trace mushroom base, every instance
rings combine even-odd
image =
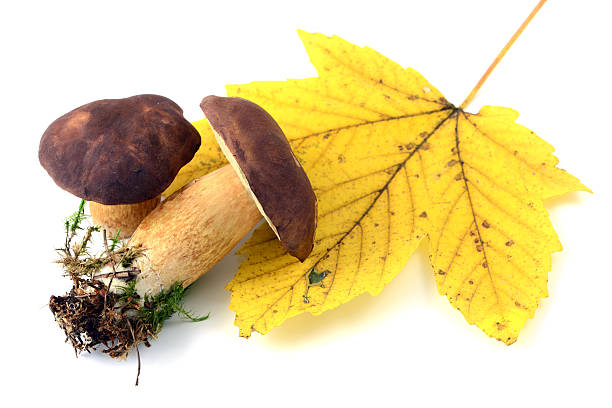
[[[114,237],[119,230],[119,238],[124,239],[129,238],[134,232],[143,219],[160,204],[161,195],[140,203],[132,204],[106,205],[90,201],[89,204],[90,213],[94,224],[99,226],[107,231],[107,236]]]

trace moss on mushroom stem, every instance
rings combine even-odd
[[[77,354],[84,351],[98,350],[115,358],[123,358],[140,344],[150,345],[149,340],[157,336],[166,320],[177,312],[192,321],[204,321],[208,316],[194,317],[181,305],[187,289],[180,283],[176,282],[166,289],[154,295],[139,296],[135,288],[135,280],[139,272],[134,266],[134,262],[146,254],[144,248],[125,246],[117,236],[107,240],[106,232],[93,225],[83,227],[86,217],[83,200],[78,210],[65,221],[66,240],[63,248],[58,249],[61,258],[56,262],[62,264],[66,276],[72,280],[73,285],[69,292],[62,296],[51,296],[49,306],[58,324],[64,331]],[[92,254],[90,247],[93,236],[102,233],[105,250],[98,254]],[[116,291],[109,291],[109,285],[102,280],[110,277],[111,282],[120,282]],[[112,269],[110,273],[101,273],[110,264]]]

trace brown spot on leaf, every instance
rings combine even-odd
[[[488,268],[488,264],[485,260],[482,264],[483,269],[484,268]]]
[[[426,211],[424,211],[418,216],[422,218],[427,218],[428,215],[427,215]]]
[[[472,284],[473,286],[474,282],[473,280],[469,280],[468,282],[471,286]]]
[[[459,173],[455,176],[455,180],[458,181],[462,180],[463,176],[461,172]]]
[[[445,165],[448,167],[452,167],[458,163],[457,160],[453,159],[452,159]]]
[[[506,242],[505,245],[509,247],[513,245],[514,243],[514,241],[512,240],[510,240]]]
[[[482,222],[482,226],[485,228],[490,228],[490,224],[485,220]]]
[[[438,271],[439,276],[440,275],[446,275],[446,272],[440,269]]]

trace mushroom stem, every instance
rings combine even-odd
[[[124,239],[130,237],[144,218],[154,209],[158,206],[161,198],[161,194],[151,199],[143,202],[132,204],[106,205],[91,201],[89,203],[89,207],[93,223],[107,230],[108,236],[113,237],[119,232],[119,238]]]
[[[141,246],[146,249],[144,255],[136,260],[135,265],[140,271],[136,279],[136,290],[142,297],[146,294],[154,295],[178,282],[186,286],[193,282],[219,262],[263,217],[231,166],[227,165],[193,182],[171,196],[155,209],[141,222],[129,241],[130,246]]]

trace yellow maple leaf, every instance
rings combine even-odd
[[[576,178],[555,167],[557,160],[552,154],[553,148],[529,130],[515,123],[518,113],[508,108],[484,107],[476,116],[453,106],[416,71],[403,68],[369,48],[360,48],[339,38],[299,32],[319,78],[259,83],[227,87],[229,96],[241,96],[264,106],[280,123],[314,185],[319,202],[318,230],[313,254],[302,264],[287,255],[266,226],[259,228],[239,252],[247,257],[228,288],[232,291],[230,308],[236,312],[236,322],[242,336],[249,336],[253,329],[264,334],[290,317],[306,311],[317,314],[337,306],[366,291],[375,295],[399,272],[425,235],[429,236],[431,259],[438,288],[467,319],[494,337],[509,344],[515,341],[527,318],[532,316],[541,297],[546,296],[547,273],[550,269],[550,254],[561,249],[541,199],[574,190],[587,190]]]
[[[360,48],[339,38],[299,32],[319,78],[227,86],[229,96],[241,96],[263,106],[280,124],[311,180],[319,202],[318,226],[314,250],[304,264],[287,255],[268,226],[260,227],[238,252],[246,257],[228,288],[232,291],[230,307],[235,313],[241,336],[248,337],[254,329],[263,334],[289,318],[306,311],[317,314],[337,306],[367,291],[375,296],[399,272],[424,237],[429,237],[431,260],[438,289],[467,319],[490,335],[508,344],[515,341],[527,318],[532,317],[540,298],[545,296],[551,253],[562,249],[541,200],[573,190],[589,191],[575,177],[555,167],[558,161],[552,154],[554,149],[528,129],[515,123],[518,113],[508,108],[484,107],[475,115],[451,104],[419,72],[401,67],[370,48]]]

